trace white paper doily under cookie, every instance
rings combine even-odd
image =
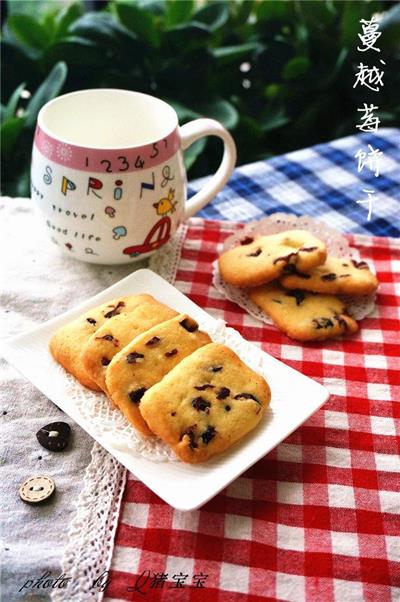
[[[257,221],[248,223],[244,227],[225,239],[223,246],[223,252],[240,244],[240,241],[247,237],[252,237],[256,235],[269,235],[279,233],[291,229],[300,229],[309,231],[325,243],[330,255],[340,257],[351,257],[357,260],[361,259],[357,249],[351,247],[345,237],[335,230],[309,216],[298,217],[292,214],[276,213]],[[252,316],[267,324],[273,324],[272,320],[251,301],[245,290],[227,284],[220,275],[217,260],[213,264],[213,285],[223,296],[241,307]],[[375,294],[361,296],[339,295],[340,299],[344,302],[348,312],[354,319],[361,320],[374,311],[376,294]]]

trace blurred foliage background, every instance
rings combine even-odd
[[[400,6],[395,2],[318,0],[215,0],[204,2],[189,0],[111,0],[102,2],[54,0],[3,1],[1,119],[2,149],[2,188],[4,194],[29,196],[29,166],[32,141],[37,113],[43,104],[58,94],[85,88],[112,87],[136,90],[162,97],[176,108],[181,123],[202,116],[217,118],[232,132],[238,147],[238,163],[242,164],[355,132],[361,115],[356,110],[368,101],[378,105],[381,126],[398,124],[400,79]],[[211,173],[219,163],[221,150],[216,140],[198,141],[188,151],[185,158],[191,178]],[[380,13],[382,34],[377,44],[382,52],[357,52],[360,18],[369,19],[375,13]],[[379,65],[380,58],[386,62],[383,88],[377,94],[363,87],[353,88],[358,64]]]

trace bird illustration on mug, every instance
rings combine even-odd
[[[174,213],[177,202],[174,198],[175,194],[175,189],[171,188],[170,187],[167,197],[161,198],[158,202],[153,204],[153,206],[156,209],[157,215],[163,216],[169,213]]]

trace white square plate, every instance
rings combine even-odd
[[[199,322],[203,330],[215,331],[217,321],[161,277],[147,269],[140,269],[77,307],[43,324],[29,332],[4,341],[0,348],[0,353],[42,392],[92,436],[111,454],[160,497],[176,509],[187,511],[199,508],[276,446],[304,422],[327,400],[329,393],[323,386],[282,363],[255,346],[247,343],[248,351],[258,356],[263,368],[262,372],[268,381],[272,392],[271,404],[259,426],[232,449],[204,464],[190,465],[178,461],[156,462],[123,449],[114,443],[111,436],[100,436],[91,422],[82,415],[68,393],[68,377],[48,352],[48,342],[56,330],[90,308],[121,295],[147,293],[178,311],[188,313]]]

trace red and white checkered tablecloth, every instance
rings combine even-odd
[[[373,315],[363,320],[360,331],[351,338],[316,344],[301,344],[288,338],[273,327],[258,322],[237,306],[221,297],[211,284],[211,266],[225,238],[241,225],[229,222],[216,222],[191,219],[174,285],[214,316],[223,318],[249,340],[262,346],[264,350],[326,386],[332,394],[328,402],[301,427],[200,510],[184,513],[171,508],[130,474],[124,495],[105,600],[217,601],[222,602],[269,600],[336,602],[383,602],[400,599],[400,332],[399,324],[400,300],[395,291],[400,281],[400,241],[387,238],[351,236],[349,241],[360,250],[361,257],[375,264],[380,283],[377,305]]]

